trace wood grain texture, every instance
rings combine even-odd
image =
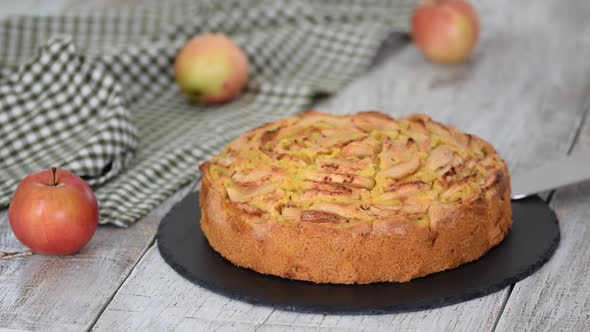
[[[125,229],[108,226],[100,227],[90,243],[79,254],[64,257],[35,255],[15,257],[11,255],[0,258],[0,327],[13,329],[55,331],[77,331],[90,328],[107,303],[151,244],[159,221],[172,205],[186,194],[187,189],[183,189],[132,227]],[[16,239],[10,230],[4,210],[0,218],[0,252],[16,253],[28,251]]]
[[[157,247],[153,246],[146,254],[100,318],[93,329],[106,331],[145,330],[163,330],[186,329],[208,330],[218,326],[231,327],[233,323],[241,327],[246,326],[251,327],[262,324],[272,311],[272,308],[254,306],[238,301],[234,301],[222,296],[205,290],[185,280],[176,274],[163,260],[158,251]]]
[[[470,326],[483,327],[493,324],[495,316],[482,317],[481,310],[500,310],[493,297],[486,297],[482,299],[440,309],[414,313],[367,316],[350,316],[303,314],[273,309],[269,307],[255,306],[239,301],[233,300],[206,290],[187,281],[176,274],[163,260],[155,246],[149,250],[109,305],[94,327],[98,331],[175,330],[201,330],[206,331],[218,328],[224,329],[253,330],[263,328],[277,329],[297,327],[303,329],[366,330],[388,330],[392,328],[403,330],[434,330],[446,325],[449,330],[456,330],[460,327],[458,318],[450,325],[448,318],[462,316],[461,323],[470,322]]]
[[[426,113],[438,120],[450,123],[491,141],[505,158],[514,173],[567,153],[582,119],[584,99],[590,82],[590,64],[579,56],[581,49],[587,49],[590,45],[578,31],[584,23],[585,16],[570,17],[569,10],[578,10],[581,5],[572,1],[547,0],[532,2],[501,1],[476,1],[482,22],[482,40],[471,63],[452,67],[432,65],[424,60],[411,45],[386,50],[381,63],[330,100],[318,106],[319,110],[337,113],[345,113],[368,109],[376,109],[398,116],[416,112]],[[364,316],[349,316],[302,314],[253,306],[216,295],[184,280],[165,264],[155,248],[151,248],[111,302],[95,326],[96,330],[176,329],[185,330],[279,330],[295,328],[299,330],[340,330],[479,331],[492,330],[503,308],[508,292],[504,290],[483,298],[440,309],[396,315]],[[526,17],[516,15],[526,11]]]
[[[498,324],[498,331],[590,331],[590,209],[590,181],[559,190],[555,194],[551,204],[559,219],[562,236],[561,243],[554,256],[539,272],[517,284],[516,284]],[[575,150],[590,153],[590,121],[586,121],[585,125],[579,137]]]
[[[507,160],[514,173],[566,153],[581,119],[582,103],[590,87],[590,65],[582,54],[588,54],[587,25],[585,21],[589,14],[586,1],[550,0],[519,2],[505,0],[491,1],[478,0],[475,4],[482,17],[482,38],[472,62],[454,67],[436,66],[424,61],[412,46],[390,48],[378,66],[319,108],[330,112],[351,112],[363,109],[378,109],[397,116],[415,112],[423,112],[490,140]],[[156,248],[152,246],[123,285],[96,324],[95,330],[286,330],[314,331],[351,330],[418,330],[479,331],[492,329],[508,294],[506,290],[480,299],[435,310],[396,315],[366,316],[330,316],[294,313],[253,306],[208,292],[184,280],[163,262]],[[102,228],[82,255],[70,258],[53,258],[37,256],[0,259],[0,326],[17,329],[76,330],[88,327],[124,280],[151,240],[159,219],[168,206],[164,206],[130,229]],[[587,229],[583,227],[587,201],[576,197],[576,193],[589,194],[582,185],[557,194],[554,204],[561,219],[564,236],[558,253],[545,269],[517,285],[498,326],[500,330],[588,328],[588,293],[579,291],[590,288],[584,276],[588,274]],[[34,6],[64,3],[72,9],[120,5],[131,1],[97,0],[84,2],[49,0],[39,1],[21,0]],[[0,250],[14,252],[25,250],[11,237],[3,218],[0,222]],[[0,3],[0,18],[9,12],[2,9],[6,2]],[[563,228],[567,221],[573,225],[570,231]],[[32,8],[24,13],[40,13]],[[556,285],[548,291],[546,285]]]

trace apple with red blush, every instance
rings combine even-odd
[[[427,0],[419,5],[414,12],[411,19],[411,33],[415,44],[424,55],[433,62],[446,64],[463,62],[469,57],[476,45],[479,37],[479,22],[477,12],[469,2],[462,0]]]
[[[19,183],[10,203],[8,217],[10,226],[18,240],[31,249],[33,253],[56,255],[66,255],[73,254],[81,250],[91,239],[97,228],[99,216],[97,200],[92,190],[84,180],[72,172],[59,168],[51,168],[28,175]]]
[[[220,104],[228,102],[239,96],[248,81],[248,60],[244,51],[230,38],[222,34],[203,34],[192,39],[182,47],[176,57],[174,68],[176,82],[181,92],[189,101],[200,104]]]

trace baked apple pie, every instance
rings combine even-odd
[[[300,115],[264,125],[245,133],[233,141],[220,153],[200,166],[203,177],[200,198],[202,216],[201,227],[212,248],[234,264],[266,274],[318,283],[361,284],[376,282],[405,282],[417,277],[452,268],[479,258],[503,239],[511,227],[510,181],[506,165],[490,144],[481,139],[436,122],[424,115],[414,115],[398,120],[377,112],[365,112],[342,116],[310,111]]]

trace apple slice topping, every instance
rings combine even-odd
[[[335,173],[322,172],[309,170],[306,170],[302,173],[305,180],[317,182],[339,184],[353,187],[364,188],[369,190],[373,188],[375,184],[375,180],[372,178],[353,174]]]
[[[242,211],[248,214],[255,216],[262,216],[265,212],[247,203],[237,202],[239,203],[235,203],[236,207]]]
[[[294,221],[299,221],[300,219],[301,210],[298,208],[291,206],[284,206],[280,208],[280,211],[281,215],[285,220]]]
[[[315,198],[319,196],[336,196],[347,197],[351,199],[360,199],[362,189],[353,187],[349,187],[341,185],[336,184],[326,183],[312,182],[306,181],[305,186],[304,184],[305,189],[301,197],[303,201]]]
[[[350,218],[348,218],[340,214],[324,210],[321,205],[319,208],[313,207],[307,210],[302,210],[298,208],[289,206],[286,206],[281,208],[281,214],[284,219],[289,221],[293,221],[305,223],[337,223],[350,222]]]
[[[400,215],[401,206],[388,206],[373,204],[368,205],[363,205],[362,207],[365,212],[369,214],[372,218],[377,219],[387,219],[395,217]]]
[[[431,204],[431,202],[418,199],[414,199],[410,198],[405,200],[401,210],[404,214],[411,215],[421,215],[427,213],[428,210]]]
[[[362,219],[364,213],[358,211],[356,204],[350,203],[336,203],[322,202],[313,205],[307,210],[301,212],[301,222],[344,222],[348,223],[354,220]]]
[[[493,173],[484,180],[483,181],[481,184],[481,188],[485,190],[491,187],[499,181],[503,175],[500,171]]]
[[[216,163],[226,168],[230,167],[235,160],[236,159],[235,157],[230,155],[226,155],[218,158],[214,161],[218,162]]]
[[[375,148],[377,144],[375,139],[371,137],[367,137],[367,138],[357,141],[350,142],[350,143],[343,147],[341,154],[345,157],[356,157],[358,158],[373,157],[375,153]]]
[[[366,132],[370,132],[376,130],[395,130],[399,129],[398,122],[392,118],[384,114],[376,112],[370,111],[365,112],[361,112],[354,115],[351,118],[352,123],[358,128]]]
[[[396,183],[390,191],[386,192],[380,196],[380,199],[385,201],[388,200],[394,200],[403,199],[416,194],[426,191],[430,190],[431,184],[426,182],[418,181],[406,183]]]
[[[425,115],[416,115],[397,121],[385,115],[369,112],[348,116],[333,116],[311,111],[301,115],[276,123],[267,124],[246,133],[231,143],[214,161],[215,167],[211,172],[219,175],[211,179],[218,185],[224,186],[230,199],[245,213],[254,215],[262,211],[286,220],[327,223],[388,218],[398,220],[422,220],[433,201],[443,205],[476,200],[482,197],[482,191],[492,188],[502,179],[498,172],[504,165],[491,145],[474,136],[464,134],[453,128],[438,124]]]
[[[418,158],[417,154],[417,150],[415,142],[411,137],[405,140],[397,140],[392,142],[390,138],[386,137],[383,142],[382,149],[379,155],[380,167],[382,169],[388,169],[398,164],[409,160],[414,158]]]
[[[321,129],[320,134],[315,143],[320,146],[325,148],[340,147],[344,146],[351,142],[360,140],[365,138],[366,134],[360,130],[352,128],[348,128],[345,130],[338,128],[330,128],[326,129]]]
[[[278,189],[282,181],[283,177],[280,175],[276,175],[272,174],[274,175],[266,180],[260,180],[266,177],[258,178],[261,184],[255,185],[250,185],[256,182],[250,181],[242,182],[248,184],[244,186],[241,186],[236,183],[232,182],[225,182],[225,188],[231,201],[234,202],[246,202],[258,197],[274,192]]]
[[[453,203],[464,200],[469,197],[471,197],[475,194],[480,194],[480,188],[471,184],[471,183],[465,180],[462,180],[452,185],[445,191],[440,194],[439,198],[441,202],[446,203]]]
[[[394,179],[400,179],[405,177],[414,173],[419,169],[421,164],[420,159],[416,154],[410,160],[403,162],[393,166],[385,170],[381,173],[387,178]]]
[[[316,159],[315,163],[318,168],[322,170],[327,172],[348,173],[355,173],[360,171],[368,167],[373,161],[369,159],[354,160],[322,158],[321,157]]]
[[[245,187],[255,187],[259,186],[263,183],[268,180],[273,176],[273,170],[269,167],[262,167],[264,168],[255,169],[244,172],[235,172],[231,177],[234,182],[239,185]]]
[[[301,222],[324,223],[335,223],[346,222],[346,219],[342,217],[332,213],[322,211],[310,210],[305,211],[301,212],[300,219]]]
[[[439,146],[432,150],[426,161],[426,167],[432,170],[436,170],[444,167],[451,163],[453,160],[454,155],[452,150],[448,147],[443,145],[444,146]]]

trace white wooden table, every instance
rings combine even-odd
[[[590,183],[581,183],[546,196],[561,221],[562,241],[553,258],[531,277],[486,297],[438,309],[411,313],[368,316],[350,316],[303,314],[247,304],[212,293],[186,281],[165,264],[157,249],[154,237],[160,218],[187,191],[181,191],[130,229],[101,227],[87,248],[80,254],[69,257],[48,257],[28,254],[10,232],[5,211],[0,212],[0,327],[18,330],[92,330],[107,331],[134,330],[292,330],[483,331],[590,331]],[[394,39],[384,48],[372,69],[335,96],[317,107],[321,111],[346,112],[369,109],[383,110],[395,115],[422,112],[491,141],[507,161],[513,174],[575,150],[590,152],[590,124],[586,119],[590,102],[590,0],[489,1],[477,0],[475,4],[480,14],[482,29],[481,41],[471,62],[457,66],[436,66],[425,61],[411,44]],[[125,6],[133,0],[101,0],[85,1],[63,0],[0,1],[0,17],[21,13],[50,14],[69,9]]]

